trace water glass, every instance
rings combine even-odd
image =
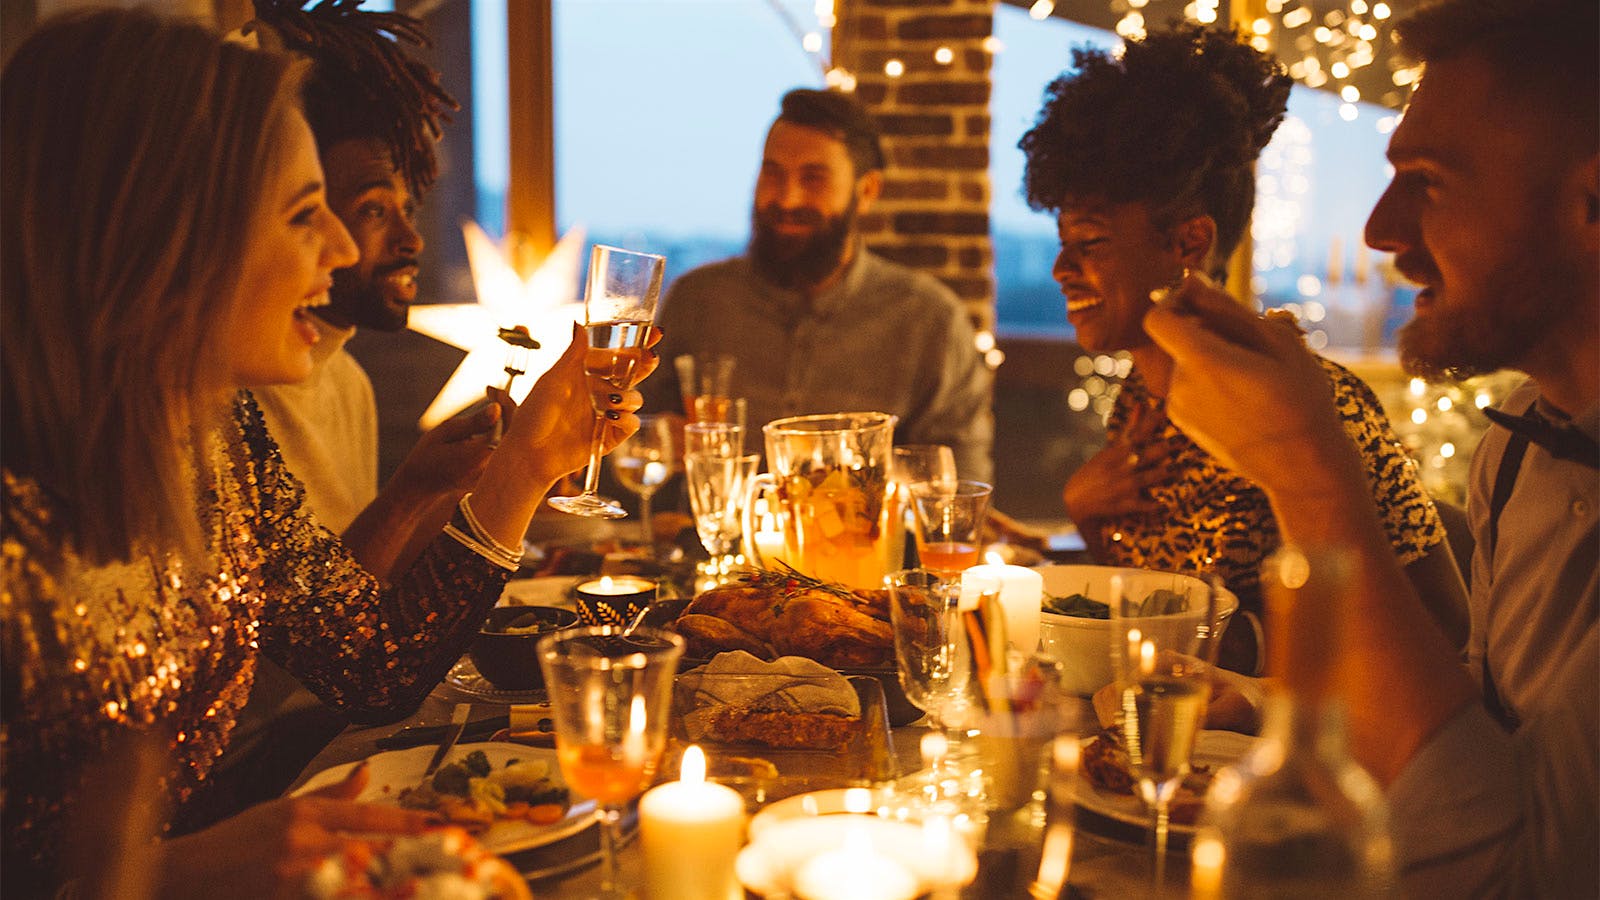
[[[686,415],[691,422],[704,421],[700,416],[701,407],[709,414],[731,398],[732,380],[737,358],[727,353],[695,353],[676,356],[673,361],[678,377],[680,395]]]

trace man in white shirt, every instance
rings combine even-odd
[[[1387,151],[1396,174],[1368,220],[1366,239],[1420,288],[1414,317],[1401,334],[1401,356],[1418,375],[1457,377],[1510,368],[1530,377],[1504,404],[1474,459],[1469,510],[1474,539],[1468,667],[1432,623],[1389,552],[1352,446],[1342,438],[1324,379],[1292,324],[1254,317],[1197,278],[1146,317],[1146,330],[1178,363],[1168,409],[1175,422],[1266,488],[1287,541],[1355,551],[1359,571],[1338,593],[1344,642],[1335,683],[1349,714],[1352,751],[1387,788],[1396,845],[1407,889],[1417,896],[1600,897],[1600,577],[1600,109],[1600,25],[1594,0],[1453,0],[1424,9],[1399,27],[1402,49],[1425,64],[1425,73]]]

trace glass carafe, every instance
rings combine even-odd
[[[1216,773],[1193,845],[1193,898],[1356,898],[1396,896],[1397,881],[1385,802],[1379,785],[1349,754],[1341,705],[1328,688],[1340,644],[1338,620],[1341,586],[1349,583],[1348,560],[1336,552],[1305,553],[1288,547],[1268,561],[1261,580],[1268,596],[1270,665],[1278,683],[1267,703],[1262,740],[1238,762]]]

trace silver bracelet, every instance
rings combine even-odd
[[[514,573],[520,568],[520,555],[513,557],[501,553],[457,528],[453,523],[447,523],[443,528],[444,533],[493,564]]]
[[[469,501],[471,491],[462,496],[458,506],[467,524],[477,539],[509,558],[520,561],[524,552],[519,548],[514,550],[502,544],[482,526],[470,507]]]

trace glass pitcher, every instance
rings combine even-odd
[[[774,420],[763,427],[769,471],[751,480],[746,511],[754,509],[754,498],[764,495],[776,503],[786,562],[808,576],[857,588],[880,589],[887,574],[901,568],[904,540],[899,503],[889,473],[895,416],[883,413],[861,412],[803,416]],[[778,561],[762,557],[758,549],[755,562],[763,568],[776,567]],[[754,523],[746,522],[747,533],[753,533]]]

